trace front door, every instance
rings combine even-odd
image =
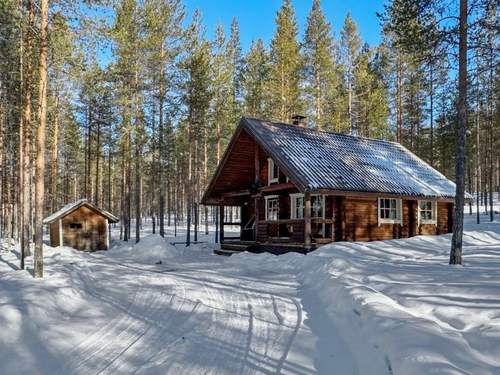
[[[255,241],[255,207],[253,199],[249,199],[246,204],[243,205],[241,209],[241,241]]]

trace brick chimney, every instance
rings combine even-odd
[[[307,125],[305,120],[306,118],[306,116],[296,114],[292,116],[292,123],[297,126],[302,127],[306,127]]]

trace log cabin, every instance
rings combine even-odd
[[[405,238],[423,234],[432,235],[448,233],[452,231],[455,184],[399,143],[305,128],[300,117],[295,117],[293,125],[243,117],[240,122],[202,198],[202,204],[218,206],[220,253],[227,254],[238,251],[266,251],[279,254],[287,251],[309,252],[323,244],[336,241],[367,241]],[[239,233],[226,235],[224,228],[228,226],[237,226]]]
[[[43,223],[49,226],[50,240],[50,245],[54,247],[61,246],[68,246],[80,250],[86,251],[107,250],[109,247],[110,229],[109,224],[118,222],[118,218],[108,212],[97,207],[89,202],[85,198],[72,203],[70,203],[48,217],[44,219]]]

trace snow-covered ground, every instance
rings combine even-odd
[[[171,242],[182,241],[183,237],[147,235],[136,245],[115,240],[109,252],[84,253],[68,248],[45,248],[45,276],[43,280],[33,279],[29,271],[17,270],[19,253],[6,245],[0,252],[0,374],[248,374],[261,373],[316,374],[500,374],[500,222],[475,225],[475,216],[466,216],[467,224],[464,239],[464,266],[448,266],[450,236],[420,236],[409,239],[366,243],[339,243],[328,245],[309,255],[289,254],[277,257],[269,254],[241,254],[229,257],[212,256],[213,245],[205,235],[199,237],[205,242],[188,248]]]

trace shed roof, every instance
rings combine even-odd
[[[64,206],[59,210],[44,219],[43,222],[45,224],[49,224],[69,214],[79,208],[83,206],[89,207],[91,209],[102,216],[106,217],[111,223],[115,223],[119,221],[117,217],[106,211],[99,208],[91,203],[86,199],[81,199],[75,202],[71,203]]]
[[[455,184],[435,169],[398,143],[310,129],[298,126],[243,117],[238,128],[246,130],[278,165],[301,191],[309,190],[313,192],[323,190],[353,192],[367,192],[431,198],[453,198],[455,194]],[[216,183],[217,171],[203,199],[209,198],[211,186]]]

